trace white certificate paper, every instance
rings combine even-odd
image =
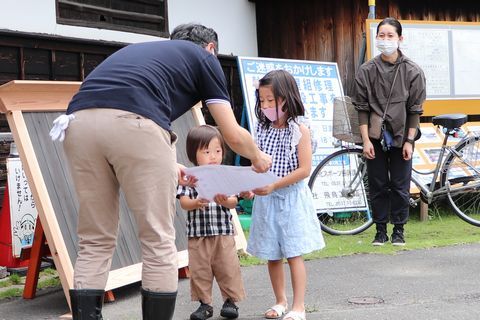
[[[249,191],[270,184],[280,179],[271,172],[263,173],[257,173],[253,171],[251,167],[247,167],[220,165],[205,165],[184,169],[187,175],[195,176],[198,179],[196,189],[200,198],[203,198],[208,200],[212,200],[216,194],[234,195],[244,191]]]

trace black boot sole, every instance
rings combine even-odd
[[[229,310],[221,310],[220,315],[225,318],[231,319],[235,319],[238,318],[239,315],[238,312],[233,311]]]
[[[206,315],[205,317],[201,317],[194,315],[192,315],[190,316],[190,320],[205,320],[211,318],[213,316],[213,312],[211,315]]]

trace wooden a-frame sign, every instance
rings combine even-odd
[[[69,289],[73,288],[73,262],[76,257],[76,251],[72,251],[72,243],[76,243],[76,229],[70,225],[76,226],[76,221],[72,222],[72,217],[76,217],[78,204],[73,191],[57,196],[54,192],[63,192],[64,185],[56,186],[56,180],[65,179],[67,185],[70,177],[64,157],[62,143],[49,141],[48,133],[52,119],[65,111],[69,102],[80,86],[81,82],[14,80],[0,86],[0,112],[5,113],[25,171],[35,202],[48,245],[68,303],[70,306]],[[112,265],[105,290],[109,291],[141,280],[141,259],[134,254],[136,248],[133,239],[138,240],[132,230],[124,226],[125,235],[117,241],[117,251],[121,242],[124,246],[123,251],[117,255],[117,269]],[[180,140],[186,136],[189,127],[205,123],[200,109],[202,104],[198,104],[192,108],[192,112],[183,116],[174,122],[174,130],[179,136]],[[235,211],[232,210],[235,224],[237,249],[246,249],[246,240]],[[180,248],[177,240],[178,268],[188,266],[188,257],[186,239]],[[178,155],[186,148],[177,145],[177,155],[179,162],[188,165],[186,158]],[[177,237],[182,236],[182,221],[176,221]],[[48,163],[48,157],[54,154],[59,163]],[[182,216],[177,207],[177,219]],[[175,129],[175,122],[183,122]],[[129,219],[121,214],[121,221]],[[188,116],[187,120],[181,119]],[[60,171],[57,167],[62,167]]]

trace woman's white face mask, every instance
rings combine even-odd
[[[396,52],[399,46],[399,44],[397,40],[376,39],[376,46],[379,51],[383,54],[387,56],[389,56]]]

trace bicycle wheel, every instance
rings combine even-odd
[[[322,230],[333,235],[352,235],[357,234],[365,230],[373,224],[370,208],[368,182],[366,172],[366,164],[361,149],[345,149],[336,152],[330,155],[321,162],[315,169],[309,180],[309,186],[313,193],[317,214],[321,224]]]
[[[445,186],[447,190],[447,196],[451,205],[454,209],[456,214],[465,221],[476,226],[480,226],[480,137],[472,137],[456,146],[453,152],[449,155],[444,164],[441,178],[442,186]]]

